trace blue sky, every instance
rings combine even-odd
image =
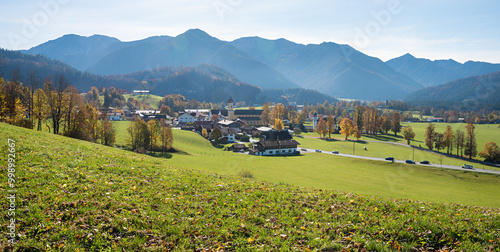
[[[86,1],[66,0],[15,0],[0,0],[0,47],[10,49],[27,49],[66,34],[76,34],[84,36],[99,34],[115,37],[123,41],[137,40],[156,35],[166,35],[175,36],[193,28],[199,28],[220,39],[228,41],[247,36],[258,36],[270,39],[284,38],[302,44],[321,43],[325,41],[350,45],[366,54],[386,60],[408,53],[420,58],[439,59],[454,59],[460,62],[470,60],[500,63],[500,0],[457,1],[445,0],[374,0],[368,1],[354,0],[350,1],[324,0],[276,0],[272,1],[256,0],[145,0],[139,1],[119,0],[90,0]]]

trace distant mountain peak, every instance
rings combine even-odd
[[[412,54],[408,53],[407,53],[403,55],[399,58],[410,58],[414,59],[415,58]]]
[[[181,36],[191,36],[199,38],[205,40],[211,40],[216,39],[204,31],[200,29],[196,28],[197,29],[190,29],[185,32],[185,33],[178,35]]]

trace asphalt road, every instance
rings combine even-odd
[[[417,162],[413,165],[415,165],[440,168],[446,169],[450,169],[463,171],[467,171],[492,174],[499,175],[500,175],[500,171],[493,170],[479,169],[475,168],[471,169],[465,169],[459,166],[446,165],[436,164],[421,164]],[[385,160],[385,158],[381,158],[362,156],[346,154],[341,153],[337,154],[334,154],[330,151],[321,151],[322,154],[341,156],[353,158],[372,160],[379,161],[388,162],[392,162],[390,161]],[[296,148],[302,153],[316,153],[315,149],[300,148]],[[394,160],[395,163],[405,163],[405,160]]]

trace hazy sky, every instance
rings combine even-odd
[[[496,0],[459,1],[461,0],[373,0],[369,1],[353,0],[267,0],[145,0],[139,1],[119,0],[89,0],[85,1],[67,0],[0,0],[0,47],[10,49],[27,49],[66,34],[76,34],[84,36],[99,34],[115,37],[123,41],[137,40],[156,35],[166,35],[175,36],[193,28],[199,28],[220,39],[228,41],[247,36],[258,36],[270,39],[284,38],[301,44],[320,43],[326,41],[350,45],[366,54],[386,60],[408,53],[420,58],[441,59],[454,59],[460,62],[470,60],[500,63],[500,1]]]

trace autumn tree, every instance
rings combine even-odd
[[[129,136],[128,142],[133,151],[140,150],[138,151],[147,150],[150,144],[150,134],[148,128],[148,126],[146,122],[142,120],[134,120],[127,129]]]
[[[434,142],[434,146],[438,152],[442,149],[446,148],[445,147],[444,141],[444,137],[442,133],[435,133]]]
[[[169,115],[171,115],[171,110],[169,106],[163,104],[160,108],[160,114]]]
[[[299,136],[301,135],[302,131],[299,127],[295,127],[297,128],[294,128],[293,133],[294,135]]]
[[[361,131],[358,126],[355,126],[353,133],[353,135],[358,141],[362,136]]]
[[[324,138],[328,132],[328,126],[327,121],[321,118],[322,119],[319,119],[317,124],[316,127],[315,132],[319,134],[320,136]]]
[[[449,124],[443,134],[443,141],[444,145],[447,149],[447,154],[449,154],[452,152],[453,144],[454,133],[451,126]]]
[[[401,131],[401,123],[400,114],[397,112],[395,112],[392,117],[391,127],[391,131],[393,131],[397,136],[397,133]]]
[[[478,154],[478,155],[483,158],[485,158],[485,161],[488,162],[496,163],[500,162],[500,153],[499,148],[497,144],[493,142],[489,142],[485,144],[484,148],[485,149]]]
[[[201,135],[205,138],[208,138],[208,133],[207,129],[203,128],[205,129],[202,129]]]
[[[38,89],[41,84],[41,81],[39,77],[38,78],[37,70],[34,70],[34,69],[29,71],[27,81],[29,95],[28,96],[28,113],[30,116],[31,125],[33,126],[35,121],[35,117],[33,116],[34,112],[34,98],[36,90]]]
[[[5,94],[3,90],[3,86],[4,82],[3,78],[0,77],[0,121],[3,121],[7,114],[7,103]]]
[[[166,151],[170,150],[173,144],[173,136],[171,128],[162,124],[162,126],[160,132],[160,136],[161,148],[163,153]]]
[[[68,130],[73,128],[73,124],[78,120],[77,113],[82,110],[80,108],[84,107],[84,103],[82,97],[74,86],[69,85],[64,92],[63,101],[64,126],[64,131]]]
[[[271,111],[270,104],[268,103],[266,103],[262,106],[263,110],[263,111],[260,117],[262,124],[266,126],[270,124],[272,115],[271,116]]]
[[[282,120],[278,118],[277,117],[274,121],[274,127],[272,127],[276,130],[280,131],[284,129],[284,126]]]
[[[220,121],[219,120],[219,116],[217,114],[213,114],[211,117],[211,121],[216,122]]]
[[[90,89],[90,91],[86,93],[84,97],[86,103],[90,104],[95,107],[100,107],[100,98],[98,89],[94,86],[93,85]]]
[[[46,102],[46,97],[45,92],[41,89],[37,89],[33,97],[33,117],[37,122],[37,130],[40,131],[42,130],[42,122],[48,115],[48,110],[49,112],[48,106]]]
[[[348,139],[348,137],[352,135],[354,131],[354,124],[352,120],[348,118],[344,118],[341,122],[340,125],[341,131],[340,129],[340,134],[344,135],[346,140]]]
[[[475,132],[475,128],[474,123],[471,121],[467,123],[466,128],[466,139],[464,149],[464,154],[470,157],[469,158],[469,159],[473,159],[471,158],[477,156],[477,148]]]
[[[456,131],[456,135],[454,139],[454,145],[456,146],[457,156],[463,156],[463,149],[465,145],[465,136],[464,132],[459,129]]]
[[[45,82],[44,91],[47,98],[47,102],[49,110],[49,116],[52,122],[53,134],[59,134],[60,130],[60,124],[63,118],[64,114],[64,104],[65,92],[69,84],[68,80],[66,79],[64,75],[57,75],[53,83],[49,78]]]
[[[327,118],[327,122],[329,138],[331,138],[331,134],[335,132],[336,128],[335,130],[335,117],[333,115],[329,115]]]
[[[210,136],[210,138],[216,141],[218,141],[222,136],[222,134],[219,128],[214,128],[211,133]]]
[[[386,134],[390,131],[392,126],[391,125],[391,118],[390,120],[389,116],[382,116],[381,123],[381,130]]]
[[[430,122],[426,129],[426,133],[425,136],[426,136],[425,140],[426,146],[427,146],[429,150],[433,150],[435,141],[435,125],[431,123]]]
[[[403,136],[404,140],[406,140],[408,145],[410,145],[412,139],[413,140],[415,136],[415,134],[413,130],[412,127],[408,126],[403,129]]]
[[[115,144],[116,140],[116,130],[111,122],[106,118],[103,122],[102,120],[102,124],[100,132],[100,136],[101,144],[108,146],[112,146]]]
[[[357,105],[355,109],[354,122],[356,127],[357,125],[358,127],[358,129],[362,130],[363,128],[363,115],[365,110],[366,109],[359,105]]]
[[[157,146],[158,138],[159,140],[160,128],[161,126],[158,120],[151,120],[147,122],[150,139],[150,143],[149,150],[155,150],[153,149]]]
[[[272,116],[271,122],[274,119],[278,119],[282,120],[284,119],[285,111],[284,105],[282,103],[278,103],[272,110],[271,116]]]

